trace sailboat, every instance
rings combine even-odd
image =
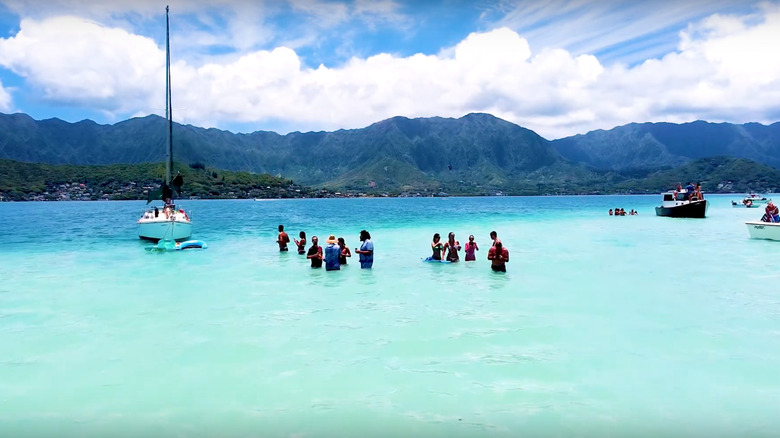
[[[147,205],[155,199],[164,201],[161,209],[154,205],[147,208],[141,218],[137,220],[139,238],[154,241],[162,241],[173,242],[186,240],[190,238],[192,230],[192,223],[186,212],[182,209],[178,209],[173,202],[173,188],[180,194],[184,178],[179,174],[172,179],[173,158],[171,88],[170,62],[169,9],[166,5],[166,108],[167,130],[165,180],[161,188],[149,193],[147,200]]]

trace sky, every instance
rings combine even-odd
[[[760,1],[725,0],[205,0],[0,0],[0,113],[25,113],[38,120],[57,118],[70,122],[90,119],[105,125],[151,114],[165,115],[165,5],[170,5],[173,114],[174,122],[241,133],[264,131],[287,133],[361,128],[391,117],[460,117],[474,112],[488,113],[534,131],[550,140],[636,122],[687,122],[774,123],[780,119],[780,0]]]

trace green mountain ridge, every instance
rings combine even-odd
[[[632,124],[552,141],[548,141],[532,131],[488,114],[474,113],[457,119],[436,117],[411,119],[396,116],[364,128],[329,132],[295,132],[284,135],[263,131],[246,134],[174,124],[174,159],[180,163],[199,163],[215,169],[273,175],[306,185],[338,191],[437,194],[558,193],[618,190],[615,184],[692,163],[698,159],[719,156],[748,159],[769,166],[780,167],[780,123],[769,125],[696,122],[683,124],[657,123]],[[22,162],[54,164],[96,165],[156,163],[164,161],[165,119],[155,115],[127,120],[113,125],[101,125],[88,120],[70,124],[58,119],[36,121],[24,114],[0,115],[0,158]]]

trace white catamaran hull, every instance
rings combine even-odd
[[[759,239],[780,240],[780,223],[774,223],[758,221],[750,221],[746,223],[751,238]]]
[[[155,241],[166,240],[182,241],[190,238],[192,231],[192,225],[189,219],[183,213],[178,213],[174,216],[167,219],[163,216],[149,218],[143,217],[137,221],[139,238]]]

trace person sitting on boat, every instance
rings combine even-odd
[[[775,223],[780,222],[780,211],[777,206],[776,206],[769,200],[765,209],[765,213],[761,220],[764,222],[771,222]]]
[[[677,195],[682,191],[682,187],[681,183],[677,183],[677,185],[674,191],[673,192],[673,199],[676,200],[677,200]]]
[[[695,189],[692,183],[693,182],[688,182],[688,183],[685,188],[687,195],[686,195],[689,201],[691,201],[693,200],[693,196]]]
[[[701,191],[701,184],[699,183],[698,182],[695,189],[694,196],[698,201],[705,200]]]

